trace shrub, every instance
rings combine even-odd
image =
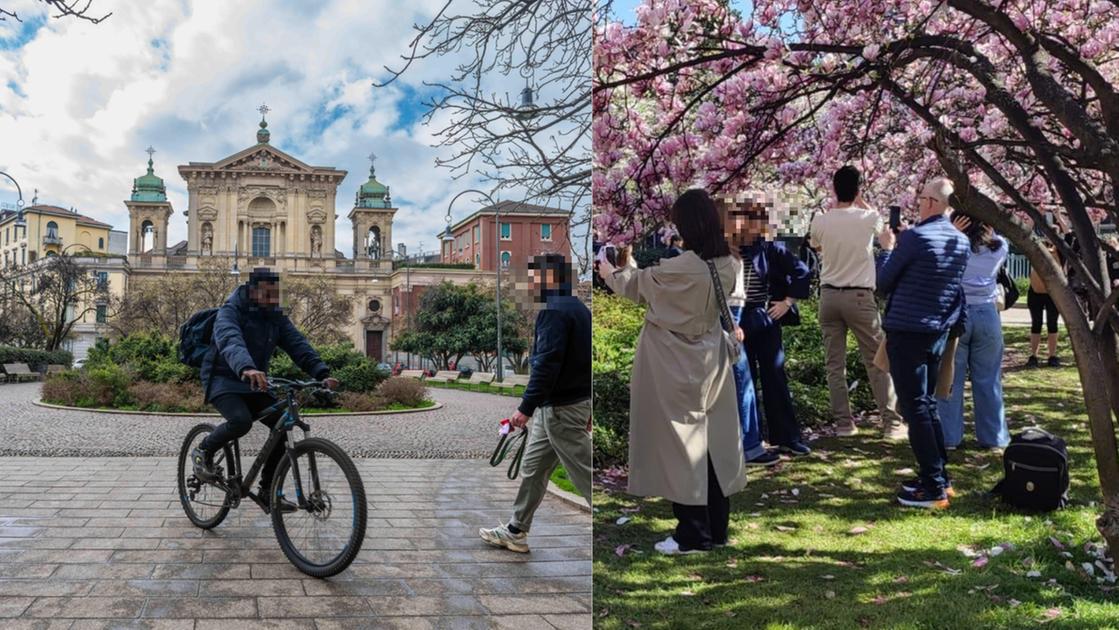
[[[71,370],[48,376],[42,385],[41,396],[44,401],[56,404],[74,406],[81,373]]]
[[[422,382],[414,379],[401,377],[392,377],[385,380],[378,388],[378,392],[387,406],[396,403],[410,407],[417,407],[427,399],[427,388]]]
[[[163,383],[137,382],[128,387],[129,393],[138,409],[146,411],[163,412],[207,412],[212,410],[203,401],[203,393],[198,383]]]
[[[346,390],[354,392],[372,392],[389,377],[389,373],[378,368],[378,364],[367,358],[361,361],[341,368],[333,372],[333,376],[338,379]]]
[[[386,406],[383,398],[375,394],[362,393],[349,391],[340,393],[338,399],[340,406],[350,411],[375,411],[383,409]]]
[[[0,364],[19,363],[27,364],[32,371],[45,371],[47,364],[60,364],[70,368],[73,360],[72,354],[64,350],[47,351],[37,349],[6,346],[0,346]]]

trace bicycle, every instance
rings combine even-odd
[[[280,393],[279,400],[261,413],[259,419],[283,412],[247,474],[243,475],[238,439],[225,446],[213,456],[215,479],[204,481],[195,476],[190,453],[215,427],[207,422],[193,426],[184,440],[178,459],[178,484],[181,502],[189,521],[203,529],[212,529],[221,523],[232,509],[238,508],[243,498],[249,498],[271,517],[274,532],[285,556],[300,571],[313,577],[330,577],[346,569],[357,556],[365,536],[367,517],[366,493],[354,462],[339,446],[325,439],[307,437],[311,427],[300,418],[295,393],[302,390],[324,391],[322,381],[297,381],[273,377],[268,380],[268,391]],[[268,457],[277,447],[285,450],[274,472],[269,502],[251,491],[252,484]],[[273,509],[269,506],[282,506],[286,496],[296,498],[297,506],[293,509]],[[295,441],[289,434],[295,426],[303,430],[303,440]],[[229,468],[227,476],[223,468],[226,464]]]

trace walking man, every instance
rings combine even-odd
[[[897,236],[888,228],[878,235],[883,252],[878,261],[877,281],[879,290],[889,295],[884,323],[887,354],[901,412],[908,424],[909,439],[919,467],[919,476],[903,484],[896,498],[902,505],[927,508],[947,508],[953,492],[946,472],[947,454],[934,395],[942,356],[950,329],[964,324],[966,317],[962,279],[970,254],[968,238],[954,227],[945,215],[953,188],[949,179],[937,178],[927,183],[917,199],[921,222]]]
[[[522,464],[522,478],[509,523],[490,529],[482,528],[478,533],[486,543],[521,553],[529,552],[527,537],[536,510],[544,498],[550,477],[557,465],[562,463],[576,489],[590,502],[592,449],[589,427],[591,412],[591,315],[589,310],[572,292],[574,273],[564,256],[559,254],[536,256],[529,265],[531,288],[536,300],[544,304],[536,319],[531,375],[520,405],[509,421],[514,428],[523,427],[532,421]]]
[[[887,438],[900,441],[906,439],[906,430],[896,410],[896,398],[890,375],[874,365],[874,358],[883,336],[875,294],[876,284],[873,240],[883,227],[880,215],[863,201],[860,190],[861,176],[856,168],[848,165],[841,168],[834,174],[833,181],[837,202],[833,208],[814,217],[809,231],[821,257],[819,319],[823,337],[831,411],[838,436],[851,436],[857,433],[848,393],[846,362],[848,329],[855,335]]]
[[[195,475],[204,480],[214,478],[213,455],[226,444],[249,433],[258,414],[278,401],[268,392],[267,371],[276,347],[285,351],[298,367],[333,390],[339,382],[330,376],[330,370],[307,340],[280,308],[280,280],[277,274],[265,268],[257,268],[251,272],[247,283],[236,288],[219,310],[213,326],[211,348],[200,367],[205,399],[227,420],[212,431],[191,453]],[[261,473],[259,495],[270,505],[272,475],[283,454],[283,449],[276,449],[265,463]],[[258,419],[271,429],[279,414],[274,415]],[[296,505],[283,499],[282,511],[295,511]]]

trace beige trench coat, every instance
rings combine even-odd
[[[742,441],[731,358],[722,337],[719,309],[707,263],[690,250],[676,257],[662,260],[659,265],[639,270],[631,263],[603,279],[615,293],[647,306],[644,326],[639,336],[631,379],[628,492],[640,496],[659,496],[684,505],[705,505],[707,501],[707,456],[708,452],[724,495],[729,496],[742,490],[746,483]],[[725,291],[732,287],[742,264],[728,255],[715,261]]]

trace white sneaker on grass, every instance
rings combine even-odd
[[[527,533],[523,532],[515,534],[508,529],[508,526],[504,524],[492,529],[482,528],[479,529],[479,536],[487,543],[496,547],[502,547],[518,553],[529,553],[529,548],[527,541]]]
[[[703,553],[702,549],[681,550],[677,542],[671,535],[663,541],[659,542],[654,545],[654,549],[658,552],[665,555],[682,555],[699,553]]]

